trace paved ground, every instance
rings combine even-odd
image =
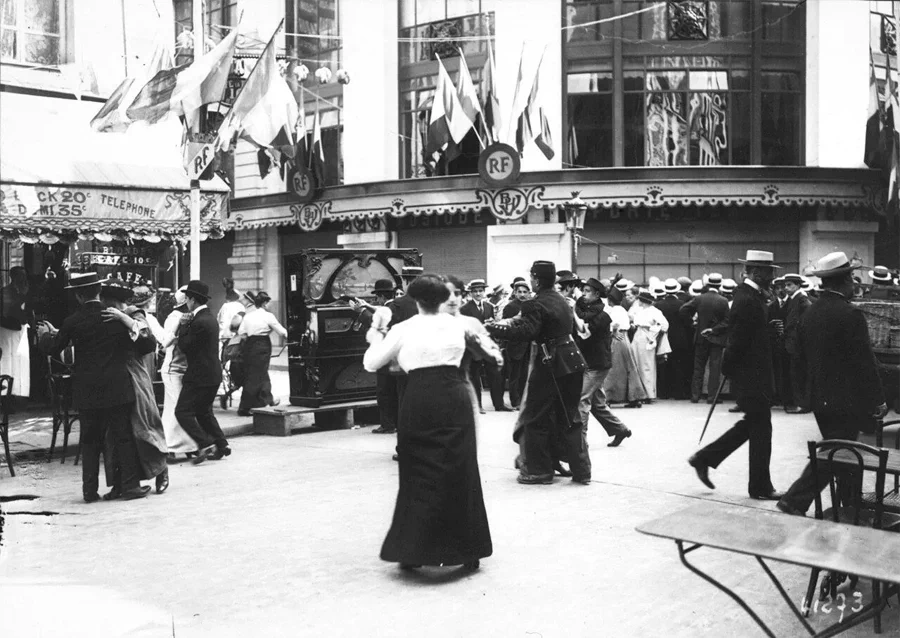
[[[15,479],[0,468],[0,496],[35,495],[38,499],[7,501],[0,559],[0,636],[6,637],[197,636],[493,636],[714,637],[763,635],[733,602],[679,565],[674,544],[633,531],[645,521],[704,499],[770,509],[773,505],[746,499],[746,452],[740,451],[712,475],[718,490],[704,489],[684,460],[695,448],[706,406],[664,402],[637,410],[618,410],[636,434],[618,449],[606,448],[607,439],[597,424],[590,430],[595,482],[583,487],[560,478],[551,486],[518,486],[512,464],[515,448],[509,437],[514,415],[489,412],[479,423],[480,465],[495,551],[476,574],[436,568],[409,575],[377,558],[390,519],[396,491],[396,464],[391,461],[394,437],[371,435],[370,428],[302,434],[287,438],[249,436],[233,439],[234,454],[224,461],[173,465],[169,492],[139,501],[85,504],[80,499],[79,467],[23,461]],[[703,550],[694,559],[744,595],[780,637],[804,634],[752,558]],[[818,434],[812,417],[776,414],[772,468],[775,486],[785,489],[803,466],[805,441]],[[799,604],[809,574],[803,568],[776,564],[774,569]],[[900,634],[900,612],[895,601],[885,616],[884,636]],[[718,436],[734,419],[720,407],[707,436]],[[836,608],[813,619],[821,625],[840,616]],[[870,623],[845,635],[871,636]],[[869,586],[857,587],[868,600]]]

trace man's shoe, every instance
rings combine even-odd
[[[560,462],[556,462],[554,466],[554,473],[559,476],[564,477],[571,477],[572,475],[571,471],[563,467]]]
[[[372,430],[372,433],[377,434],[392,434],[397,432],[396,428],[387,428],[383,426],[379,426],[379,427]]]
[[[223,458],[231,455],[231,448],[227,446],[221,448],[217,448],[216,451],[209,457],[213,460],[220,460]]]
[[[792,414],[798,414],[802,413],[802,409],[800,407],[794,406],[790,406],[784,408],[785,413]]]
[[[608,447],[618,447],[625,439],[630,437],[633,433],[628,429],[624,434],[620,433],[615,435],[612,441],[608,445]]]
[[[396,462],[400,461],[399,460],[399,455],[395,453],[395,454],[392,455],[392,460]]]
[[[140,486],[124,491],[121,496],[122,500],[133,500],[146,497],[151,490],[150,486]]]
[[[699,459],[696,454],[688,458],[688,463],[693,467],[702,483],[710,489],[715,489],[714,485],[710,479],[708,474],[709,470],[709,466]]]
[[[219,400],[221,409],[226,410],[227,410],[228,406],[228,396],[224,394],[219,397]]]
[[[116,487],[115,487],[102,496],[102,500],[107,501],[118,500],[121,496],[121,491]]]
[[[784,496],[784,492],[779,492],[772,490],[771,492],[765,493],[749,493],[750,498],[757,500],[773,500],[778,501]]]
[[[791,505],[781,500],[776,503],[776,507],[782,512],[790,515],[806,517],[806,513]]]
[[[216,450],[215,445],[210,445],[201,449],[197,451],[197,456],[192,459],[192,464],[197,465],[202,463],[213,454]]]
[[[245,417],[251,417],[253,413],[248,410],[240,410],[239,408],[238,413],[237,411],[238,416]]]
[[[700,402],[698,401],[700,401],[699,397],[691,397],[690,400],[690,402],[695,404]]]
[[[531,474],[520,473],[516,479],[518,483],[531,485],[536,484],[551,484],[554,478],[552,473],[548,474],[535,475]]]
[[[730,413],[739,413],[743,412],[743,409],[739,407],[741,406],[735,405],[728,409],[729,414]]]
[[[101,500],[101,496],[98,493],[94,492],[95,493],[82,495],[86,503],[93,503]]]
[[[478,407],[480,408],[478,410],[479,414],[484,415],[486,414],[486,410],[482,407]]]
[[[591,477],[573,477],[572,482],[584,485],[588,485],[591,481]]]
[[[510,412],[514,411],[514,408],[510,406],[506,405],[502,405],[501,407],[495,407],[495,411],[498,412]]]
[[[155,482],[156,486],[156,492],[160,494],[164,493],[167,489],[169,485],[169,478],[168,467],[163,472],[156,476]]]

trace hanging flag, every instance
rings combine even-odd
[[[519,95],[524,80],[523,67],[524,54],[525,46],[523,41],[522,50],[520,54],[520,58],[513,98],[511,118],[515,117],[516,112],[519,107]],[[523,130],[519,131],[519,122],[517,122],[516,131],[516,143],[517,149],[521,156],[524,145],[524,134],[525,136],[524,125],[530,127],[530,123],[523,124]],[[523,143],[520,145],[520,138]]]
[[[552,147],[553,143],[548,119],[543,108],[541,106],[538,110],[538,115],[541,127],[539,135],[535,139],[536,144],[548,160],[552,159],[555,153]]]
[[[321,190],[325,185],[326,179],[325,160],[321,134],[321,125],[318,104],[317,105],[314,120],[312,136],[312,143],[310,153],[310,168],[316,188]]]
[[[569,126],[568,142],[569,162],[574,166],[576,165],[580,152],[578,147],[577,132],[573,121]]]
[[[878,95],[877,79],[875,73],[874,60],[870,49],[870,74],[868,116],[866,126],[865,148],[864,159],[865,164],[871,168],[877,168],[881,166],[882,160],[879,150],[881,134],[882,111]]]
[[[520,154],[528,143],[534,140],[546,158],[551,159],[555,154],[552,148],[552,139],[550,133],[549,123],[543,108],[538,106],[539,86],[539,80],[543,57],[542,52],[535,74],[531,89],[524,106],[517,120],[516,139],[516,147]],[[535,139],[532,118],[536,114],[538,118],[537,125],[539,132]],[[520,78],[521,76],[521,60],[520,62]]]
[[[146,83],[161,71],[172,68],[174,62],[169,48],[163,43],[158,43],[148,66],[133,76],[127,77],[116,89],[100,110],[90,122],[92,129],[98,132],[125,132],[132,122],[127,115],[126,110]]]
[[[496,83],[496,64],[490,40],[488,40],[488,56],[483,71],[481,87],[481,93],[484,104],[482,115],[482,123],[486,139],[490,143],[499,141],[499,132],[501,125],[500,107]]]
[[[474,124],[482,111],[476,90],[469,71],[463,51],[459,49],[460,54],[459,61],[458,88],[457,88],[459,101],[463,112],[470,121]]]
[[[425,158],[433,158],[435,154],[444,151],[447,159],[452,159],[459,154],[458,146],[473,125],[472,121],[464,113],[456,91],[448,74],[439,57],[438,60],[439,73],[428,126],[428,142],[424,152]]]
[[[142,120],[152,123],[160,121],[169,113],[184,117],[191,123],[197,116],[201,106],[220,101],[225,90],[232,62],[238,31],[236,27],[211,50],[190,64],[160,71],[143,87],[126,111],[128,117],[134,121]]]

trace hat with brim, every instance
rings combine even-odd
[[[110,280],[106,278],[101,279],[96,272],[88,272],[86,273],[71,273],[69,281],[69,285],[64,288],[68,290],[73,289],[84,288],[98,284],[102,284]]]
[[[721,287],[723,280],[722,274],[717,273],[710,273],[707,277],[704,284],[711,287],[717,288]]]
[[[210,299],[209,286],[200,280],[190,280],[185,290],[185,294],[192,294],[196,296],[201,297],[205,300]]]
[[[515,288],[520,282],[524,282],[527,283],[527,282],[525,278],[520,276],[516,276],[511,284],[511,288]]]
[[[883,266],[875,266],[873,270],[868,271],[869,275],[875,283],[891,285],[892,281],[892,277],[888,268]]]
[[[746,255],[744,259],[737,259],[742,263],[749,266],[762,267],[781,268],[781,266],[776,265],[774,262],[774,255],[772,252],[757,250],[747,250]]]
[[[639,293],[638,298],[639,301],[649,304],[654,304],[656,300],[653,296],[649,291],[644,290]]]
[[[255,296],[250,292],[248,291],[243,294],[243,298],[252,304],[255,304]],[[183,293],[187,291],[187,286],[184,286],[178,291]]]
[[[102,284],[100,296],[110,298],[120,301],[127,302],[133,297],[133,289],[123,281],[113,278]]]
[[[664,282],[663,288],[666,293],[673,293],[678,292],[681,288],[681,284],[676,279],[670,278]]]
[[[689,286],[689,293],[693,296],[700,296],[703,286],[702,280],[696,280]]]
[[[483,290],[487,288],[486,281],[483,279],[472,279],[467,286],[467,291],[471,292],[479,289]]]
[[[833,277],[843,275],[858,269],[863,268],[861,264],[855,265],[849,260],[844,252],[837,251],[829,254],[817,261],[815,269],[809,272],[809,275],[821,278]]]
[[[405,278],[415,278],[423,274],[424,270],[421,266],[404,266],[401,271],[401,276]]]
[[[523,279],[514,282],[512,287],[514,292],[520,288],[524,288],[530,292],[531,290],[530,284]]]
[[[686,276],[682,276],[677,278],[676,280],[682,288],[682,289],[686,290],[692,285],[692,280]]]
[[[607,297],[607,290],[605,285],[601,282],[595,278],[592,277],[583,283],[585,287],[589,287],[594,290],[598,293],[600,297]]]
[[[737,285],[735,281],[731,279],[725,279],[722,283],[721,290],[724,292],[732,292],[736,289]]]
[[[374,295],[393,295],[395,289],[395,285],[393,281],[386,279],[379,279],[375,281],[373,292]]]
[[[492,293],[492,294],[497,295],[498,295],[506,291],[506,288],[504,284],[499,284],[493,288]]]
[[[623,292],[614,287],[608,290],[608,296],[609,300],[616,304],[620,304],[622,301],[624,296]]]
[[[583,286],[584,282],[578,276],[573,273],[568,273],[558,279],[557,283],[561,286],[573,285],[579,286]]]
[[[802,285],[803,279],[800,274],[792,273],[789,273],[780,278],[784,283],[793,283],[797,285]]]
[[[615,288],[620,291],[623,292],[632,286],[628,280],[621,279],[615,283]]]
[[[145,292],[133,293],[133,295],[129,301],[130,304],[139,307],[143,307],[149,304],[156,296],[156,292],[149,288]]]

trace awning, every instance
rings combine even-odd
[[[190,231],[190,183],[181,164],[180,127],[175,121],[149,127],[139,124],[126,134],[103,134],[91,132],[88,122],[101,105],[2,93],[3,118],[0,124],[0,236],[30,242],[80,238],[169,240],[188,238]],[[226,216],[230,190],[219,177],[201,183],[201,234],[214,238],[222,235],[221,220]]]

